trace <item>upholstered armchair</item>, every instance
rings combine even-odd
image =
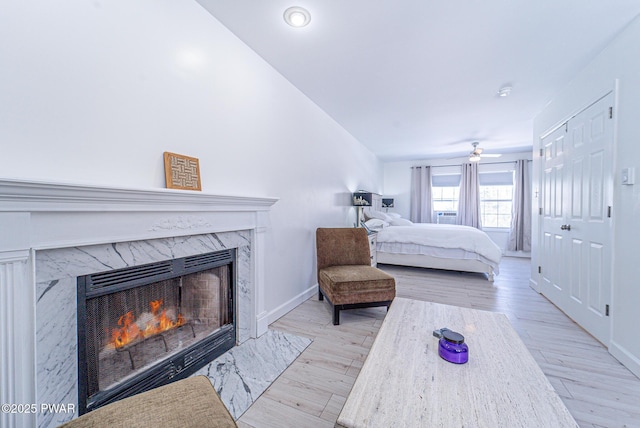
[[[389,307],[395,296],[395,279],[378,268],[371,266],[370,250],[366,230],[362,228],[318,228],[316,232],[317,266],[317,273],[319,289],[319,300],[326,298],[332,307],[333,313],[333,325],[339,325],[340,310],[370,307],[385,306]]]

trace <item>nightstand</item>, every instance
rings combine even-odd
[[[368,234],[368,239],[370,248],[371,260],[371,265],[375,267],[377,266],[377,254],[376,249],[377,237],[377,233],[372,233]]]

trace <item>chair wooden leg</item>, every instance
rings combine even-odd
[[[324,297],[322,291],[321,292],[319,288],[318,295],[318,297],[319,301],[323,301],[324,299]]]
[[[339,325],[340,319],[340,310],[337,306],[333,306],[333,325]]]

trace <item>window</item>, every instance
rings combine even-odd
[[[432,176],[432,208],[435,213],[442,211],[451,211],[456,212],[458,208],[460,174],[452,174],[448,175],[436,175]]]
[[[480,173],[479,178],[480,182],[481,216],[482,227],[490,228],[509,228],[511,223],[513,191],[513,171],[505,172]]]
[[[433,210],[437,212],[442,211],[457,211],[458,207],[459,191],[459,187],[434,187],[432,195],[433,195],[432,203],[433,205]]]
[[[480,205],[482,228],[510,228],[513,193],[513,171],[504,171],[502,172],[487,172],[479,174],[481,207]],[[458,208],[460,174],[448,174],[446,175],[432,175],[432,206],[434,213],[434,223],[436,220],[436,212],[451,211],[456,212]]]

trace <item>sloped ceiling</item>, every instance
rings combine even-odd
[[[506,0],[460,1],[406,0],[197,0],[204,8],[359,140],[385,161],[450,157],[469,153],[472,141],[479,141],[486,153],[505,153],[532,149],[532,122],[535,115],[630,22],[640,13],[640,0],[550,0],[524,1]],[[303,28],[292,28],[283,21],[284,10],[293,5],[306,8],[312,15],[311,23]],[[496,92],[505,85],[513,88],[509,97],[499,97]]]

